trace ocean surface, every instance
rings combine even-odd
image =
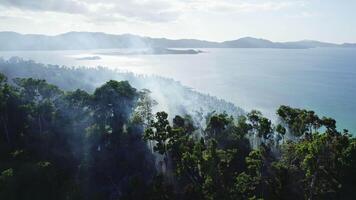
[[[102,66],[114,69],[142,74],[154,74],[172,78],[198,91],[210,94],[227,100],[246,110],[257,109],[261,111],[268,117],[275,118],[274,114],[279,105],[287,105],[315,110],[321,116],[327,116],[335,118],[339,129],[347,128],[356,135],[356,49],[348,48],[317,48],[313,49],[202,49],[205,53],[193,55],[103,55],[103,53],[117,52],[121,50],[58,51],[0,51],[0,57],[6,58],[17,56],[43,63],[73,66],[82,66],[91,67]],[[92,56],[99,56],[100,59]]]

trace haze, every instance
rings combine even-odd
[[[143,0],[119,0],[115,1],[103,0],[64,0],[60,1],[50,0],[39,0],[35,1],[21,0],[0,0],[0,31],[14,31],[22,33],[31,33],[55,35],[70,31],[97,31],[115,34],[130,33],[154,37],[185,38],[193,38],[217,41],[230,40],[246,36],[265,38],[276,41],[291,41],[305,39],[311,39],[338,43],[349,42],[356,42],[356,25],[354,8],[356,7],[356,1],[346,0],[341,3],[337,1],[307,0],[271,0],[267,1],[257,0]]]

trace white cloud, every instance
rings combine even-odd
[[[30,0],[0,0],[0,4],[3,8],[10,9],[34,12],[39,11],[46,11],[63,13],[78,14],[83,15],[89,18],[101,19],[114,20],[121,18],[131,18],[136,20],[158,22],[171,21],[176,19],[179,15],[179,14],[169,1],[159,0],[124,0],[120,1],[98,0],[57,0],[38,0],[34,1]]]
[[[204,11],[227,12],[249,12],[270,11],[274,11],[279,10],[293,6],[302,1],[250,1],[246,1],[218,0],[196,0],[198,1],[187,0],[186,8],[193,10],[199,11],[200,10]]]
[[[95,0],[0,0],[0,6],[10,9],[20,10],[24,12],[28,11],[32,12],[45,11],[83,15],[94,22],[106,21],[109,22],[127,20],[131,20],[147,22],[171,22],[176,20],[187,12],[222,12],[220,13],[244,12],[274,11],[289,7],[294,5],[302,0],[289,0],[279,1],[273,0],[269,1],[255,0],[174,0]]]
[[[3,5],[4,7],[15,8],[23,10],[42,11],[51,11],[69,13],[85,13],[87,10],[87,5],[84,1],[70,0],[59,0],[61,1],[53,0],[34,0],[36,1],[28,0],[0,0],[0,5]]]

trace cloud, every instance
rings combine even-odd
[[[17,8],[22,10],[41,11],[51,11],[69,13],[85,13],[87,10],[86,3],[74,0],[59,0],[61,1],[53,0],[34,0],[36,1],[28,0],[0,0],[0,5],[7,7],[13,8]]]
[[[123,0],[119,1],[99,0],[34,0],[0,0],[0,6],[9,9],[16,9],[24,11],[29,11],[33,12],[44,11],[64,13],[77,14],[86,16],[86,17],[98,20],[105,20],[112,21],[126,19],[130,18],[134,20],[156,22],[161,22],[174,21],[180,16],[178,11],[169,0]]]
[[[119,0],[115,1],[109,0],[0,0],[0,6],[7,8],[25,11],[38,12],[40,11],[65,13],[82,15],[88,18],[88,20],[113,22],[114,21],[131,20],[147,22],[171,22],[176,20],[187,12],[218,12],[225,13],[271,11],[275,11],[295,5],[295,2],[301,2],[301,0],[289,0],[279,1],[273,0],[269,1],[255,0],[173,0]]]
[[[171,2],[168,0],[165,1],[161,0],[145,0],[141,1],[133,0],[129,0],[124,2],[126,3],[117,4],[113,7],[111,11],[112,11],[126,17],[145,21],[162,22],[167,22],[176,20],[180,14],[179,10],[175,7],[174,0]]]
[[[191,10],[200,11],[198,10],[204,11],[223,12],[227,12],[231,13],[232,12],[236,13],[241,12],[249,12],[270,11],[274,11],[279,10],[290,7],[301,1],[248,1],[216,0],[200,0],[194,1],[190,0],[186,0],[187,4],[187,8],[190,8]]]

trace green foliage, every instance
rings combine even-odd
[[[139,129],[135,129],[130,123],[130,118],[136,104],[136,90],[126,82],[110,81],[102,86],[93,95],[81,90],[70,92],[65,92],[43,80],[31,79],[14,79],[14,87],[8,83],[6,77],[0,74],[0,171],[2,172],[0,180],[0,199],[106,199],[113,195],[119,196],[117,191],[122,189],[135,179],[142,184],[137,188],[144,188],[154,175],[154,167],[152,157],[141,139]],[[117,169],[125,166],[129,169],[118,173]],[[110,129],[112,134],[107,134]],[[125,192],[120,192],[122,197]],[[130,159],[134,157],[139,160]]]
[[[270,138],[272,132],[272,128],[271,126],[272,124],[270,120],[262,116],[261,112],[254,110],[247,114],[247,116],[248,118],[251,123],[251,125],[253,132],[257,134],[258,137],[262,137],[265,139],[269,139],[269,136]]]
[[[279,124],[272,130],[273,124],[258,111],[253,111],[246,116],[242,116],[236,122],[225,114],[212,114],[208,120],[206,132],[206,137],[195,139],[189,136],[189,131],[182,129],[186,123],[183,117],[178,116],[173,119],[173,129],[169,124],[166,112],[161,119],[162,113],[157,113],[157,119],[164,128],[154,125],[152,129],[147,129],[152,135],[156,129],[168,137],[164,137],[165,144],[171,143],[180,144],[166,149],[167,160],[173,160],[175,164],[171,166],[176,172],[176,181],[179,186],[176,192],[183,192],[183,196],[187,198],[191,195],[190,191],[194,191],[200,199],[283,199],[287,198],[294,199],[334,199],[341,196],[346,199],[350,199],[354,195],[350,188],[354,186],[350,177],[355,177],[355,140],[349,137],[347,130],[343,134],[336,130],[335,120],[328,118],[320,118],[311,111],[282,107],[280,114],[282,121],[287,127]],[[294,137],[299,137],[296,141],[283,140],[281,145],[271,146],[270,141],[278,136],[285,137],[288,128],[289,131],[298,130],[299,134],[294,133]],[[243,140],[252,133],[263,139],[257,150],[249,150],[249,145],[244,145]],[[315,132],[321,127],[325,127],[325,133]],[[181,129],[178,136],[173,134],[175,129]],[[156,139],[157,144],[162,142]],[[188,191],[182,188],[191,188]],[[272,150],[280,153],[275,154]],[[294,128],[290,128],[293,124]]]
[[[278,124],[276,128],[276,132],[284,136],[286,133],[286,129],[280,124]]]
[[[313,112],[315,111],[310,111],[301,109],[297,109],[291,108],[287,106],[280,106],[277,111],[278,116],[282,119],[281,120],[287,124],[289,129],[291,133],[298,137],[302,136],[304,135],[308,137],[313,133],[314,128],[314,132],[321,127],[320,120],[318,116]]]
[[[343,161],[345,153],[349,149],[350,141],[349,136],[335,132],[331,134],[327,132],[323,134],[314,134],[311,141],[305,140],[298,143],[294,143],[288,144],[290,151],[295,151],[295,154],[289,155],[291,154],[284,153],[285,158],[281,161],[286,163],[289,166],[293,167],[293,170],[302,170],[303,174],[301,180],[304,184],[304,192],[305,198],[312,198],[319,197],[317,198],[336,196],[343,187],[340,175],[344,172],[345,164]],[[352,158],[350,157],[346,159]]]
[[[225,113],[220,114],[213,112],[207,117],[206,127],[197,127],[191,116],[176,116],[170,121],[166,112],[159,112],[154,115],[151,110],[157,103],[151,98],[148,90],[138,91],[126,81],[110,81],[97,88],[93,94],[80,90],[65,92],[43,80],[31,79],[14,79],[15,85],[11,85],[5,76],[0,73],[0,199],[147,199],[151,200],[186,199],[217,200],[296,199],[355,199],[356,182],[356,140],[345,129],[342,133],[338,130],[334,119],[318,116],[312,111],[282,106],[277,110],[280,123],[275,126],[257,110],[235,119]]]
[[[139,97],[137,102],[137,106],[135,110],[134,117],[134,121],[143,123],[146,129],[148,127],[153,119],[153,116],[152,111],[153,107],[157,105],[158,104],[155,100],[151,98],[150,93],[151,95],[151,91],[147,90],[148,89],[143,89],[143,90],[139,92]]]
[[[152,123],[151,127],[145,131],[144,138],[147,140],[152,140],[156,142],[156,145],[154,146],[154,150],[158,152],[163,155],[163,154],[167,154],[167,152],[171,146],[173,141],[171,138],[173,136],[173,132],[168,120],[168,114],[164,112],[160,112],[156,114],[156,117],[157,121],[150,122]]]

